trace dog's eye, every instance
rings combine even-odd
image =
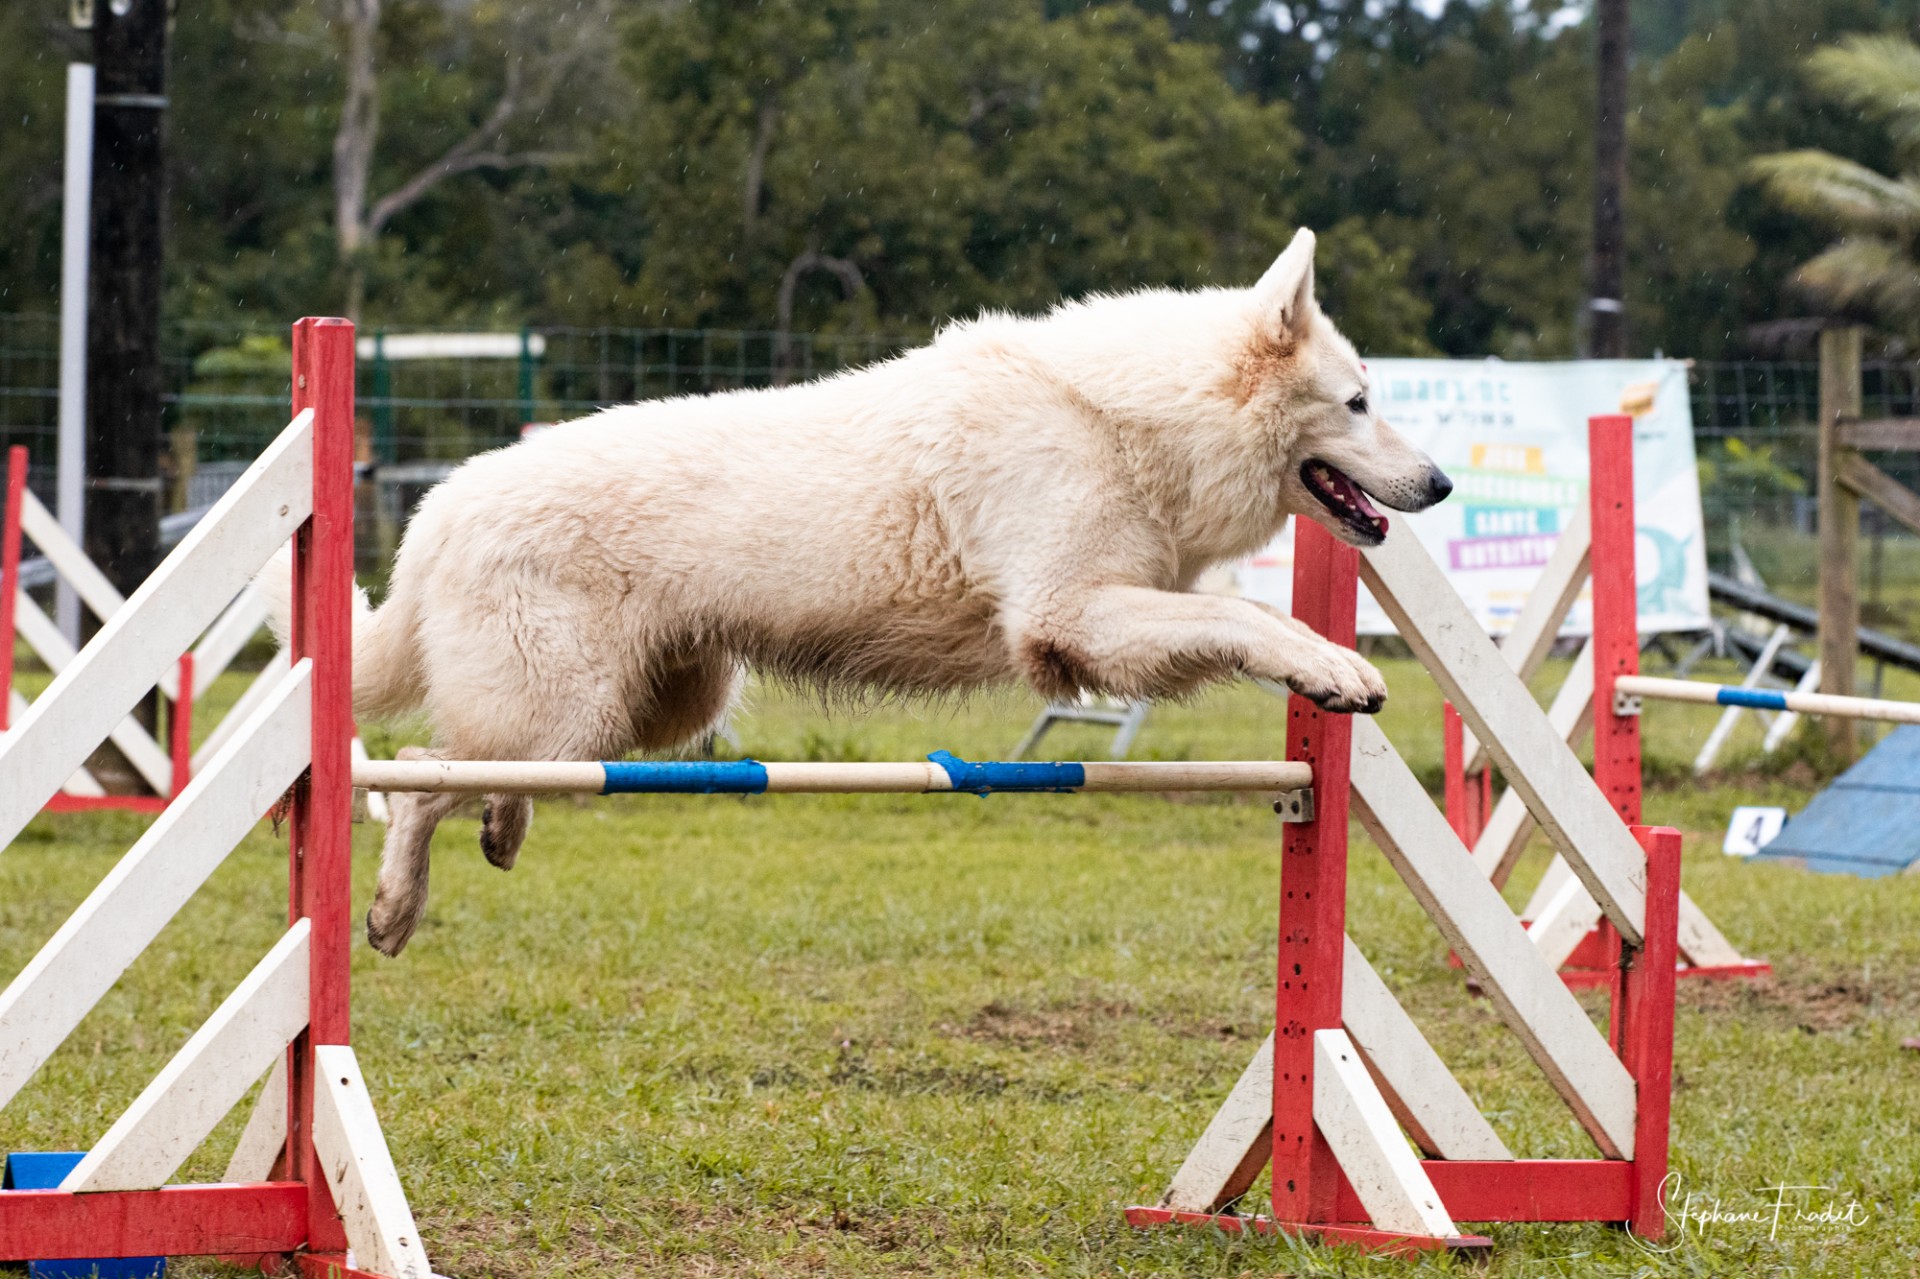
[[[1367,397],[1363,392],[1349,400],[1346,405],[1350,411],[1357,415],[1365,415],[1368,410]]]

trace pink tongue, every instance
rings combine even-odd
[[[1349,498],[1360,513],[1374,522],[1384,531],[1388,526],[1387,518],[1379,512],[1362,489],[1341,472],[1329,469],[1328,474],[1343,495]]]

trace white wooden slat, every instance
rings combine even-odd
[[[249,584],[214,622],[194,649],[194,697],[201,697],[266,623],[271,608],[265,597]]]
[[[1503,792],[1473,848],[1474,863],[1496,884],[1503,887],[1536,824],[1519,792],[1510,788]],[[1571,745],[1577,743],[1591,728],[1593,696],[1593,650],[1590,638],[1581,648],[1546,714],[1554,732]]]
[[[172,791],[172,769],[170,756],[136,720],[128,716],[119,721],[107,734],[132,766],[156,793],[166,794]],[[23,590],[17,593],[15,615],[17,632],[56,676],[70,665],[78,656],[57,627]]]
[[[63,793],[76,796],[98,797],[106,795],[105,790],[83,766],[78,769],[62,788]],[[9,690],[10,722],[17,722],[27,709],[29,704],[23,696],[16,690]]]
[[[1513,1156],[1349,935],[1345,940],[1342,995],[1342,1024],[1377,1076],[1393,1112],[1419,1147],[1431,1155],[1448,1159],[1511,1160]]]
[[[390,810],[385,794],[379,791],[365,791],[366,819],[383,825],[389,822]],[[362,738],[356,733],[350,740],[350,762],[353,766],[372,761]]]
[[[288,1132],[288,1087],[286,1075],[286,1053],[275,1056],[274,1063],[258,1095],[224,1173],[223,1180],[232,1183],[254,1183],[268,1180],[285,1145]]]
[[[311,760],[311,664],[302,660],[231,742],[160,816],[0,996],[0,1107],[12,1098],[278,798],[290,787]]]
[[[304,410],[210,511],[36,701],[19,724],[0,739],[0,847],[13,838],[211,621],[309,516],[312,496],[312,412]]]
[[[166,1183],[308,1023],[310,921],[302,918],[291,927],[61,1183],[61,1189],[72,1192],[155,1189]]]
[[[1410,1236],[1444,1238],[1458,1233],[1435,1188],[1406,1141],[1347,1034],[1338,1030],[1321,1030],[1314,1033],[1314,1120],[1376,1229]]]
[[[1273,1035],[1268,1034],[1175,1175],[1160,1203],[1162,1207],[1183,1212],[1213,1213],[1247,1191],[1270,1157],[1273,1098]]]
[[[396,1279],[433,1279],[418,1232],[352,1049],[341,1044],[315,1047],[315,1116],[313,1140],[358,1268]]]
[[[1563,1100],[1609,1158],[1632,1158],[1636,1090],[1633,1080],[1551,965],[1545,961],[1489,880],[1467,869],[1464,847],[1372,718],[1354,717],[1351,779],[1356,809],[1366,829]]]
[[[1645,863],[1638,845],[1525,686],[1509,668],[1415,535],[1401,521],[1381,546],[1361,553],[1362,578],[1397,628],[1492,755],[1510,785],[1519,792],[1540,825],[1629,941],[1640,943],[1645,913]]]
[[[1572,872],[1563,859],[1556,854],[1551,860],[1545,872],[1521,912],[1521,918],[1525,921],[1538,920],[1547,912],[1566,881],[1573,878]]]
[[[1527,928],[1528,936],[1545,962],[1557,969],[1566,963],[1580,943],[1603,917],[1598,906],[1569,868],[1558,880],[1558,887],[1536,913]]]
[[[1680,894],[1677,923],[1677,951],[1688,964],[1704,967],[1717,967],[1746,963],[1744,955],[1736,949],[1683,889]]]
[[[1574,602],[1578,599],[1591,572],[1591,535],[1589,510],[1582,504],[1557,540],[1548,562],[1529,595],[1514,625],[1499,645],[1502,656],[1523,682],[1530,682],[1545,661]],[[1468,774],[1486,768],[1486,752],[1470,730],[1463,735],[1463,756]]]
[[[203,741],[190,760],[190,773],[196,775],[202,770],[205,760],[210,760],[225,744],[266,696],[273,690],[288,668],[288,657],[283,649],[275,653]]]
[[[55,516],[29,490],[22,508],[22,530],[36,545],[58,574],[101,623],[107,621],[124,603],[124,597],[61,526]],[[177,668],[171,667],[159,678],[158,685],[169,700],[177,699],[178,692]]]

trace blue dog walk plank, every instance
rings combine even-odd
[[[1793,863],[1814,871],[1874,878],[1900,873],[1920,860],[1920,724],[1898,727],[1790,820],[1779,836],[1756,855],[1757,859]]]
[[[135,1258],[35,1260],[29,1263],[29,1279],[124,1279],[165,1279],[166,1257],[140,1257]],[[16,1152],[6,1156],[4,1174],[0,1179],[0,1190],[57,1189],[61,1182],[84,1157],[85,1152]]]

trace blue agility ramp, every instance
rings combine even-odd
[[[1785,861],[1816,871],[1876,878],[1903,872],[1920,860],[1920,725],[1897,727],[1870,752],[1820,793],[1756,856],[1756,860]]]

